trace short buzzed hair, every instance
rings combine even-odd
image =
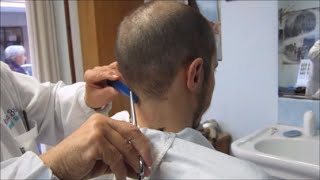
[[[215,55],[215,45],[213,33],[208,21],[198,12],[192,8],[186,5],[180,3],[167,1],[154,1],[143,5],[137,9],[124,19],[121,23],[118,31],[116,43],[116,58],[118,62],[119,69],[130,88],[140,97],[161,97],[168,91],[179,70],[189,64],[195,59],[199,57],[204,60],[204,78],[206,82],[211,72],[212,57]]]

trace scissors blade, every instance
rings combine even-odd
[[[131,119],[130,117],[131,122],[129,123],[131,123],[136,126],[137,126],[136,117],[135,111],[134,104],[133,94],[131,90],[130,92],[130,107]]]
[[[137,126],[136,116],[135,112],[134,103],[135,102],[133,97],[133,93],[131,90],[129,94],[130,102],[130,110],[131,116],[130,120],[133,125]],[[140,172],[138,174],[138,179],[141,180],[143,179],[144,173],[144,162],[141,156],[139,156],[139,160]]]

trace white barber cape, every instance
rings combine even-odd
[[[199,132],[190,128],[186,128],[178,133],[169,133],[145,128],[141,128],[141,131],[150,139],[152,147],[152,155],[154,163],[153,163],[151,176],[146,179],[248,179],[268,179],[272,178],[269,176],[259,168],[253,164],[219,152],[215,150],[206,138]],[[129,114],[127,111],[123,111],[116,114],[111,118],[115,119],[129,122]]]
[[[46,83],[39,83],[35,78],[14,72],[12,72],[6,64],[0,62],[1,70],[1,139],[1,174],[0,179],[51,179],[55,178],[51,170],[43,164],[42,160],[36,155],[39,153],[37,145],[39,143],[50,145],[55,145],[81,125],[94,111],[85,105],[84,98],[84,83],[79,83],[69,86],[65,86],[61,81],[56,84]],[[29,124],[29,130],[27,127]]]

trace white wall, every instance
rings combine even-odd
[[[26,16],[25,12],[1,12],[1,26],[27,26],[26,20]]]
[[[216,74],[216,86],[211,105],[202,120],[214,118],[219,121],[219,123],[224,130],[230,133],[235,140],[267,125],[277,122],[278,78],[278,10],[277,1],[232,1],[230,2],[222,1],[221,6],[222,36],[222,48],[223,60],[219,64]]]

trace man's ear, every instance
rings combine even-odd
[[[196,91],[197,91],[198,88],[201,87],[203,79],[203,59],[201,58],[196,58],[196,59],[192,61],[192,63],[188,66],[187,75],[187,86],[189,90],[193,92]]]

